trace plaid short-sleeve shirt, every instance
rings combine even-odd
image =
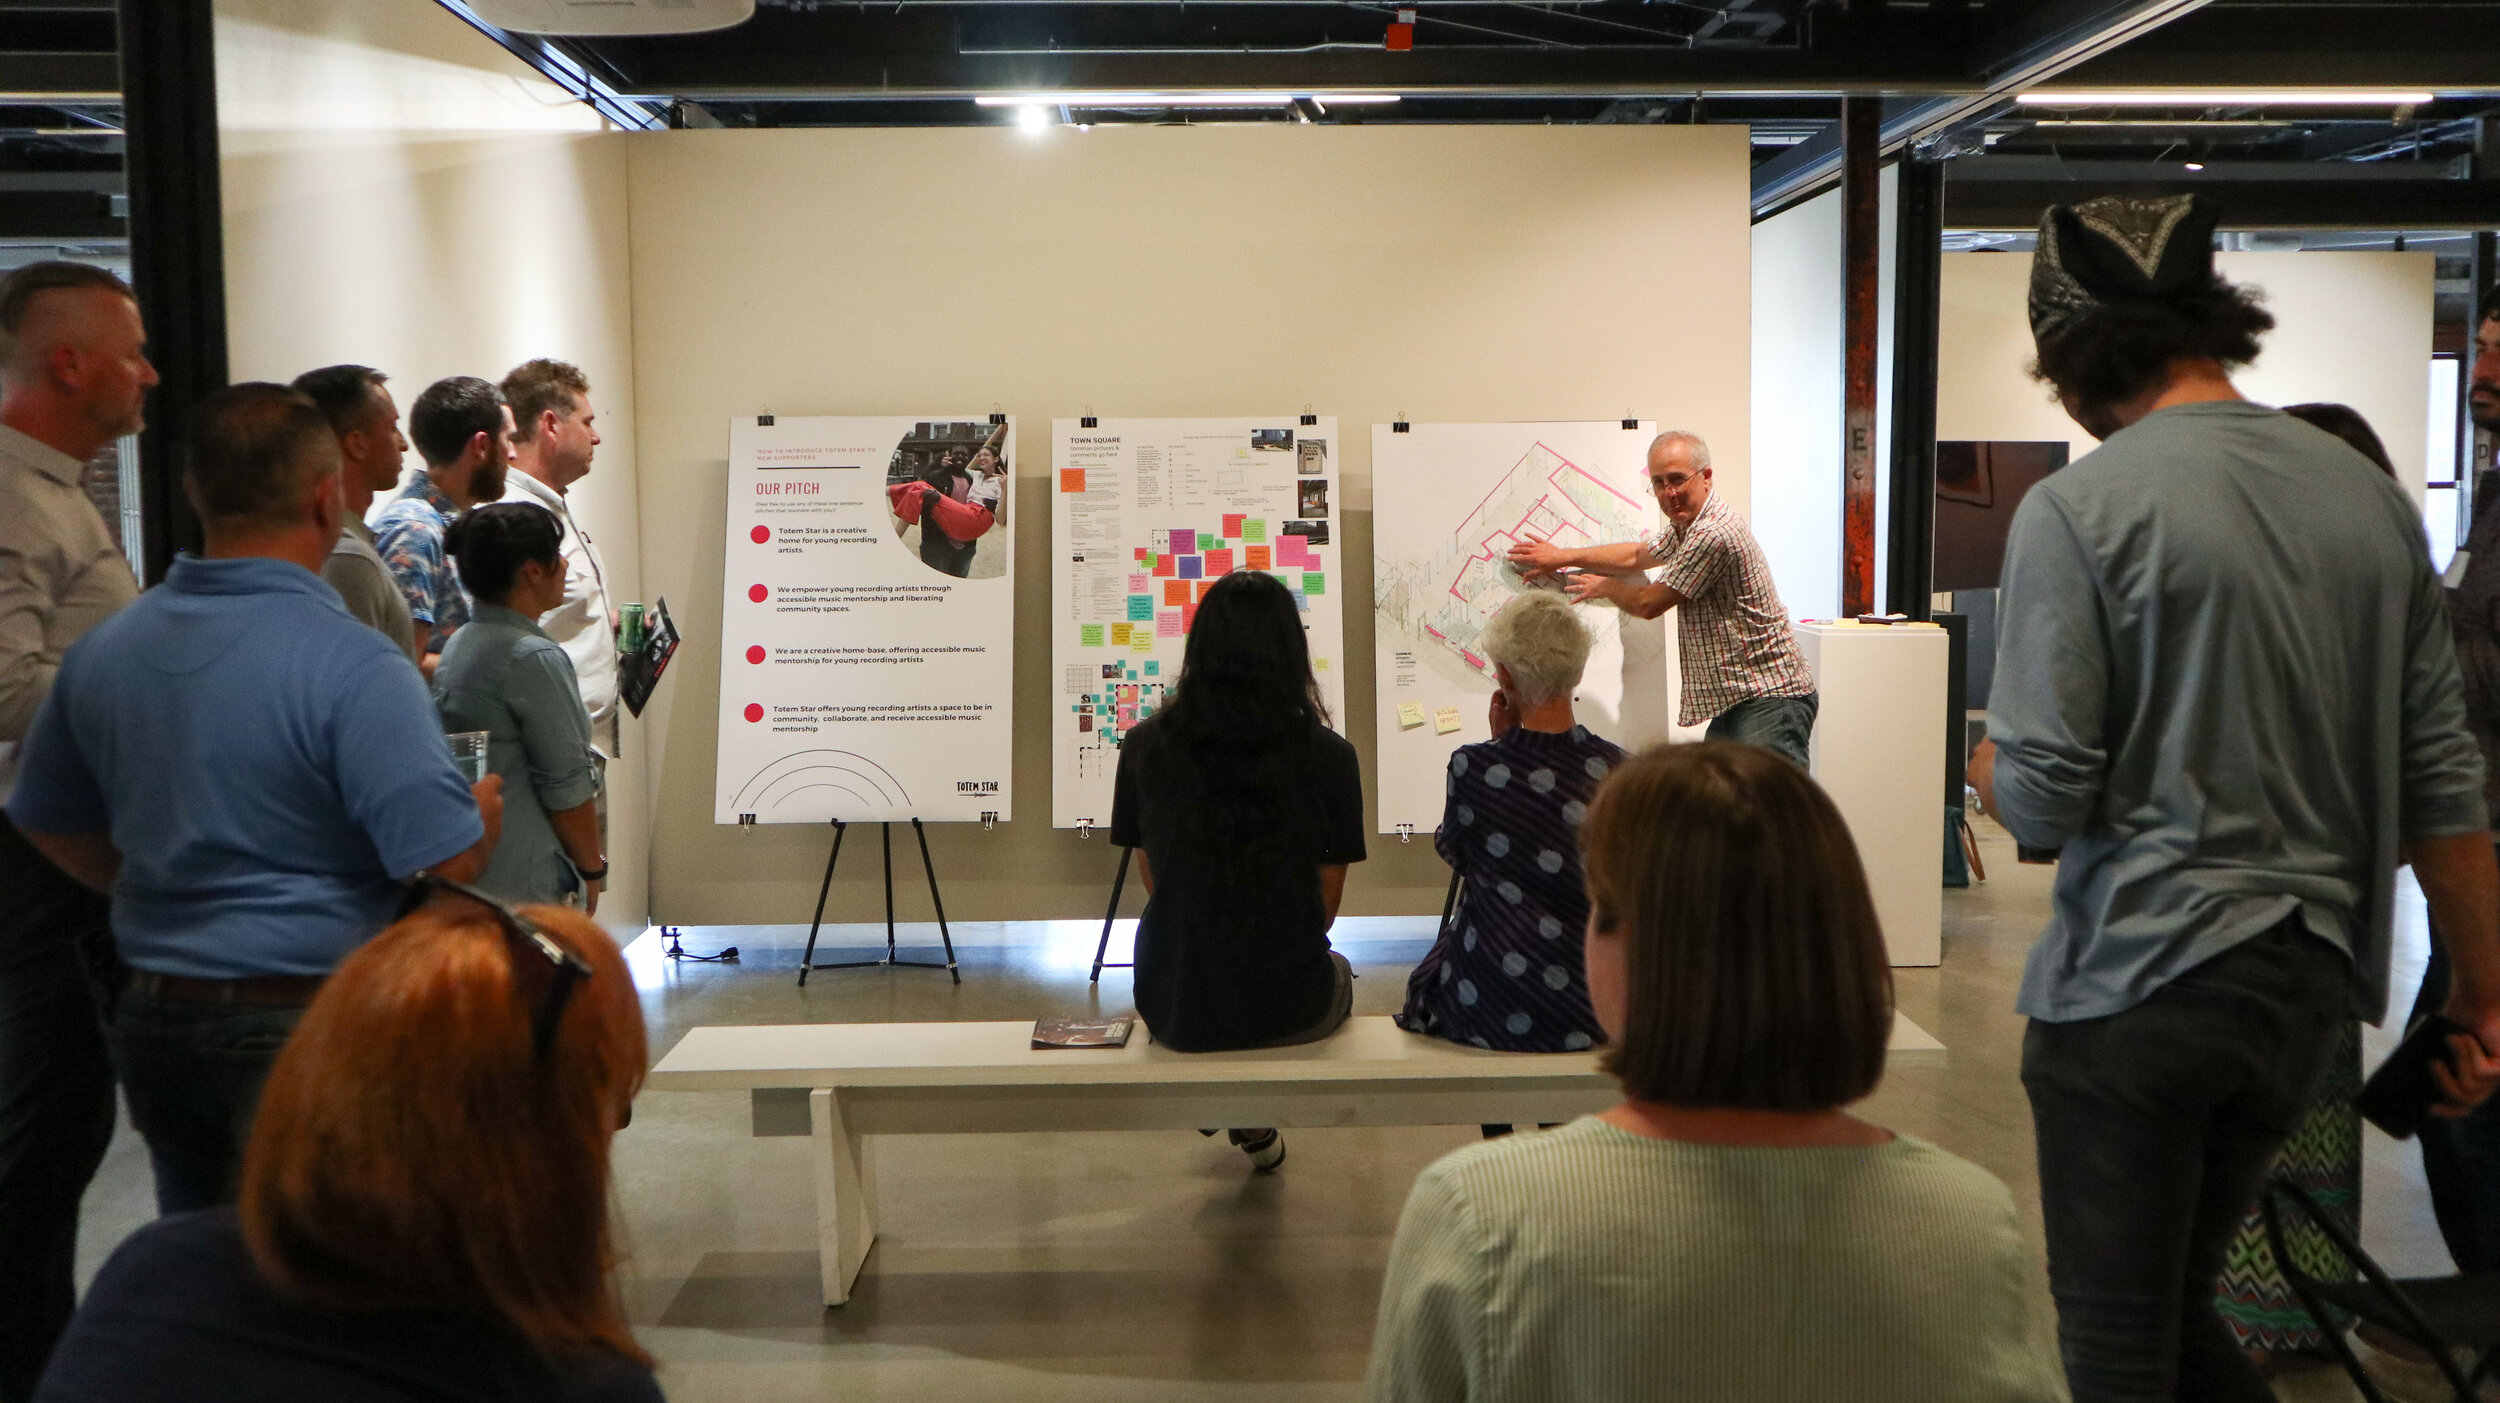
[[[1759,545],[1733,509],[1714,493],[1688,526],[1678,530],[1671,521],[1643,539],[1644,564],[1660,568],[1658,581],[1686,597],[1677,610],[1681,672],[1680,725],[1703,725],[1739,703],[1756,698],[1812,695],[1815,685]]]

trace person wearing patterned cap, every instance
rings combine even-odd
[[[1818,707],[1815,684],[1760,546],[1737,511],[1713,493],[1710,450],[1697,434],[1671,429],[1652,441],[1646,471],[1667,523],[1641,540],[1574,549],[1531,537],[1510,547],[1508,561],[1532,580],[1573,569],[1563,586],[1574,602],[1609,601],[1635,617],[1651,620],[1677,608],[1681,688],[1679,725],[1708,725],[1707,739],[1762,745],[1809,769],[1809,742]]]
[[[2500,870],[2495,870],[2478,753],[2466,729],[2458,662],[2414,507],[2395,482],[2343,442],[2238,394],[2229,372],[2254,361],[2272,316],[2212,268],[2215,211],[2201,198],[2098,199],[2046,214],[2029,297],[2039,376],[2102,446],[2031,490],[2016,511],[2005,561],[1990,735],[1972,769],[1987,806],[2024,846],[2059,851],[2052,919],[2031,954],[2019,996],[2059,1341],[2077,1403],[2180,1398],[2258,1403],[2273,1396],[2213,1307],[2226,1245],[2350,1021],[2384,1016],[2396,867],[2409,857],[2443,929],[2461,931],[2449,1014],[2468,1027],[2437,1074],[2448,1114],[2480,1102],[2500,1076]]]

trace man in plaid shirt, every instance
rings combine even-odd
[[[1531,538],[1511,547],[1509,561],[1531,579],[1573,570],[1563,585],[1575,601],[1606,600],[1638,618],[1655,618],[1677,607],[1682,684],[1680,725],[1708,724],[1707,738],[1760,745],[1804,768],[1817,705],[1816,688],[1759,545],[1735,510],[1712,495],[1709,450],[1699,435],[1672,429],[1654,440],[1648,455],[1648,477],[1668,525],[1645,539],[1574,549]],[[1661,569],[1656,582],[1646,578],[1650,568]]]

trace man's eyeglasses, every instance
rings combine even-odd
[[[474,887],[426,872],[409,883],[393,923],[416,912],[442,892],[462,896],[483,906],[495,917],[512,950],[516,987],[526,978],[525,969],[542,959],[549,968],[549,979],[531,1018],[534,1056],[543,1061],[551,1049],[563,1013],[577,983],[593,973],[590,963],[549,937],[527,917],[504,902]]]

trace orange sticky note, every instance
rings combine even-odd
[[[1216,582],[1212,580],[1203,579],[1196,582],[1196,599],[1202,600]]]
[[[1086,489],[1086,477],[1085,470],[1081,468],[1064,468],[1059,471],[1060,490],[1064,493],[1083,493]]]
[[[1165,582],[1164,597],[1163,603],[1167,606],[1176,608],[1190,602],[1190,581],[1173,579]]]
[[[1264,545],[1251,545],[1243,548],[1246,559],[1246,568],[1255,571],[1266,571],[1271,569],[1271,547]]]

